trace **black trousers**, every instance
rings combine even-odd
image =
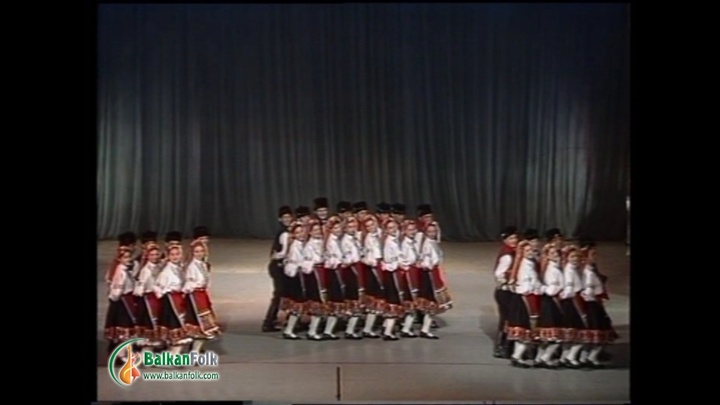
[[[268,273],[272,280],[273,289],[271,301],[266,313],[263,325],[266,326],[273,326],[277,319],[279,309],[282,290],[282,278],[284,274],[284,268],[282,260],[272,260],[268,266]]]
[[[510,291],[497,288],[495,291],[494,296],[498,309],[499,315],[498,332],[503,332],[505,323],[508,319],[509,311],[509,306],[512,298],[514,294]]]

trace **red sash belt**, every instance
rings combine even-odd
[[[541,297],[540,295],[531,294],[527,295],[524,295],[523,298],[528,308],[529,314],[532,316],[538,315],[540,307]]]
[[[317,264],[313,266],[314,270],[315,273],[318,279],[319,286],[323,289],[327,289],[327,279],[328,281],[327,273],[327,269],[321,264]]]
[[[445,281],[444,273],[440,267],[438,266],[434,266],[431,271],[431,275],[433,282],[434,285],[436,289],[440,289],[444,287],[447,285]]]
[[[143,297],[144,300],[147,304],[153,316],[158,316],[161,308],[161,303],[153,291],[150,293],[145,293]]]

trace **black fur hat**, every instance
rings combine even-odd
[[[502,230],[501,235],[501,239],[505,239],[513,235],[517,235],[517,227],[513,226],[507,226]]]

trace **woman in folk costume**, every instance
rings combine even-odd
[[[362,278],[365,282],[364,301],[362,302],[368,315],[365,321],[363,332],[363,337],[374,338],[381,337],[373,331],[374,325],[377,319],[378,315],[382,316],[384,307],[385,298],[385,294],[381,261],[383,257],[382,245],[376,219],[372,216],[366,216],[363,235],[362,234],[363,257],[363,271]]]
[[[583,346],[582,339],[582,334],[586,328],[586,316],[585,303],[579,294],[583,291],[582,268],[580,268],[580,258],[578,249],[573,246],[566,246],[561,251],[565,256],[565,265],[563,269],[563,290],[560,295],[564,323],[563,328],[563,349],[560,361],[560,365],[572,368],[577,368],[582,365],[578,360],[578,355]]]
[[[294,340],[301,339],[294,332],[299,319],[302,315],[305,299],[304,291],[301,277],[302,277],[301,267],[305,259],[304,250],[304,246],[307,234],[304,224],[300,222],[296,222],[289,226],[288,250],[285,257],[281,290],[280,309],[288,314],[287,322],[283,334],[283,338]]]
[[[412,311],[412,297],[406,279],[400,269],[401,251],[399,225],[393,220],[390,219],[386,222],[382,245],[383,258],[380,264],[382,271],[382,280],[385,292],[384,321],[383,325],[384,329],[382,334],[383,340],[396,340],[400,339],[394,333],[394,328],[397,318],[405,316],[408,312],[405,306],[405,300],[406,294],[410,296],[410,308]],[[412,324],[412,318],[410,318],[410,327]],[[406,334],[409,338],[411,334]]]
[[[167,260],[167,253],[172,246],[178,246],[182,245],[183,234],[178,231],[168,231],[165,236],[165,250],[161,259],[164,261]]]
[[[539,306],[540,296],[542,292],[542,285],[536,270],[534,258],[534,250],[528,241],[519,242],[516,252],[516,257],[510,278],[509,284],[514,287],[513,295],[510,300],[506,331],[508,340],[514,341],[514,349],[511,358],[511,365],[518,367],[529,367],[533,365],[533,361],[524,360],[524,355],[535,341],[535,332]]]
[[[516,226],[506,226],[501,233],[503,244],[497,256],[494,271],[494,276],[496,283],[494,297],[497,305],[499,318],[498,323],[498,328],[493,357],[502,358],[509,358],[512,345],[512,341],[508,340],[505,328],[508,317],[510,302],[513,295],[509,281],[516,255],[516,250],[519,239]]]
[[[160,315],[158,322],[161,337],[170,348],[170,354],[179,354],[184,346],[192,342],[192,338],[188,336],[185,328],[186,310],[186,302],[183,291],[184,279],[182,264],[183,255],[182,246],[177,244],[169,244],[166,253],[166,261],[159,273],[154,288],[155,295],[160,301]]]
[[[415,236],[417,232],[415,221],[407,220],[401,224],[402,232],[402,238],[400,244],[400,250],[399,277],[402,278],[407,288],[406,292],[403,296],[403,303],[406,313],[401,332],[401,337],[418,337],[412,330],[412,326],[416,316],[415,310],[420,310],[420,300],[418,295],[420,287],[420,270],[418,266],[420,259],[420,247],[416,245]]]
[[[154,287],[160,270],[160,259],[161,253],[158,245],[149,241],[144,244],[145,250],[141,269],[136,278],[134,292],[136,299],[138,310],[137,324],[135,329],[136,337],[145,338],[137,345],[158,348],[165,344],[162,340],[158,323],[160,313],[161,303],[154,291]]]
[[[436,315],[445,312],[453,307],[452,299],[443,276],[442,267],[443,257],[443,253],[439,243],[439,229],[435,224],[431,224],[425,228],[426,235],[419,250],[419,267],[421,268],[418,295],[419,307],[423,314],[423,319],[420,337],[432,339],[437,339],[439,338],[430,332],[432,318]]]
[[[336,216],[328,218],[326,229],[326,233],[324,251],[324,265],[321,277],[322,285],[323,289],[327,291],[326,303],[325,303],[327,318],[325,329],[322,336],[325,339],[335,340],[339,339],[334,333],[334,329],[337,323],[339,317],[345,316],[346,308],[344,293],[345,287],[343,280],[341,266],[343,262],[343,255],[341,247],[341,241],[343,234],[343,230],[341,224],[342,220]]]
[[[582,334],[582,341],[586,344],[587,357],[581,356],[581,362],[586,366],[597,368],[603,367],[603,360],[600,356],[605,346],[614,341],[617,337],[610,318],[604,307],[603,301],[607,296],[604,282],[595,267],[596,253],[594,243],[587,240],[581,252],[585,257],[583,275],[583,290],[580,295],[585,302],[587,318],[587,328]]]
[[[205,259],[207,248],[204,242],[198,239],[192,242],[190,246],[191,255],[186,259],[184,269],[184,284],[182,290],[186,295],[186,306],[185,329],[188,335],[194,339],[192,350],[199,352],[205,341],[217,338],[221,333],[208,291],[210,279],[210,269]]]
[[[110,282],[108,298],[109,302],[104,331],[105,337],[109,342],[109,354],[122,342],[134,337],[136,321],[136,309],[133,295],[134,281],[132,277],[133,264],[132,259],[133,250],[127,246],[120,246],[112,263],[108,275]],[[127,360],[127,351],[121,351],[118,356],[122,361]]]
[[[609,300],[609,295],[607,285],[608,276],[600,272],[597,263],[597,254],[595,242],[591,239],[583,238],[580,243],[580,248],[587,251],[588,263],[601,281],[603,286],[603,292],[600,296],[600,301],[605,309],[604,302]],[[604,350],[602,350],[599,356],[600,361],[610,361],[611,357],[610,353]],[[613,326],[610,335],[610,340],[614,341],[619,338],[619,336]],[[612,326],[612,319],[608,316],[606,321]]]
[[[421,204],[417,206],[417,217],[416,222],[417,230],[416,237],[417,246],[421,246],[425,237],[426,228],[431,224],[435,224],[437,231],[437,242],[441,243],[441,230],[439,224],[435,220],[432,208],[430,204]],[[431,323],[431,328],[438,328],[439,326],[434,318]],[[418,311],[416,315],[419,320],[422,316],[421,311]],[[444,280],[444,275],[441,276]]]
[[[346,326],[345,335],[345,339],[362,339],[361,335],[356,333],[356,327],[360,318],[365,312],[362,302],[365,291],[363,276],[362,251],[362,243],[359,231],[358,221],[353,217],[348,217],[345,223],[345,233],[341,240],[340,246],[342,253],[342,261],[341,268],[344,291],[345,308],[350,317]],[[368,318],[371,313],[367,313]]]
[[[555,244],[546,244],[543,249],[540,274],[540,278],[543,282],[539,316],[537,322],[537,333],[540,345],[535,362],[536,367],[556,368],[560,363],[554,358],[563,338],[564,317],[560,299],[560,294],[564,287],[564,277],[560,262],[560,250]]]
[[[210,253],[209,251],[210,235],[208,227],[200,225],[193,228],[193,240],[201,242],[204,244],[206,250],[204,260],[208,267],[208,270],[211,271],[210,266],[210,261],[209,257]]]
[[[137,240],[135,233],[131,232],[125,232],[117,236],[118,245],[117,248],[125,248],[131,252],[131,263],[134,266],[135,249]],[[108,286],[110,286],[115,269],[112,265],[108,270],[105,275],[105,280]]]
[[[146,249],[149,244],[158,244],[157,239],[157,232],[149,230],[141,233],[140,236],[140,247],[139,251],[135,257],[136,268],[133,275],[136,280],[139,273],[144,265],[145,261]]]
[[[310,316],[310,324],[307,336],[309,340],[319,341],[324,339],[318,332],[318,328],[322,319],[327,313],[327,309],[325,305],[327,295],[327,291],[322,288],[322,278],[324,270],[324,242],[322,225],[319,221],[311,220],[309,227],[309,238],[304,247],[303,252],[304,260],[301,266],[302,273],[301,278],[304,294],[306,300],[303,309],[304,314]]]

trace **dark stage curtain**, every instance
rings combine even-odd
[[[339,200],[406,203],[413,212],[417,203],[431,203],[447,240],[476,241],[496,239],[504,224],[543,229],[558,226],[568,234],[590,235],[600,240],[624,240],[626,230],[625,202],[629,162],[629,9],[625,4],[450,4],[100,5],[98,9],[98,238],[108,238],[127,230],[189,231],[203,223],[217,236],[271,238],[276,228],[276,209],[281,205],[312,205],[312,198],[326,195],[334,206]]]

